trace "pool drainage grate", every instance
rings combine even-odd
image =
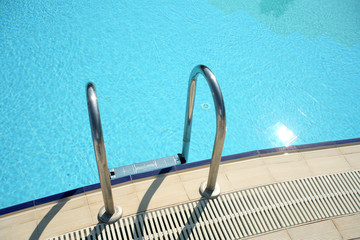
[[[100,224],[52,238],[51,240],[69,239],[73,240],[84,239],[119,239],[238,239],[302,224],[309,223],[333,217],[360,212],[360,170],[348,172],[307,178],[272,184],[224,194],[212,200],[204,199],[173,206],[125,217],[112,224]]]

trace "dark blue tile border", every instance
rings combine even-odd
[[[80,188],[78,188],[61,193],[53,195],[38,199],[34,200],[35,204],[35,206],[39,205],[53,201],[59,200],[62,199],[76,195],[83,193],[84,193],[84,188],[82,187]]]
[[[123,176],[125,177],[121,177],[116,179],[111,180],[111,185],[114,185],[127,182],[130,181],[131,181],[131,176]],[[100,185],[99,183],[99,187],[100,189]]]
[[[355,138],[351,139],[341,140],[335,141],[337,145],[347,144],[356,143],[360,142],[360,138]]]
[[[225,156],[224,155],[221,159],[221,161],[225,162],[224,161],[234,160],[236,159],[252,157],[260,155],[260,152],[257,150],[253,151],[251,151],[237,154]]]
[[[87,192],[92,191],[98,189],[102,188],[101,187],[100,183],[95,183],[97,184],[87,185],[89,186],[84,186],[84,192]]]
[[[286,147],[282,147],[274,148],[259,150],[259,153],[262,155],[274,153],[286,152],[291,151],[296,151],[298,149],[297,146],[290,146]]]
[[[292,151],[309,149],[318,148],[329,146],[343,145],[356,143],[360,143],[360,138],[354,138],[350,139],[322,142],[310,144],[296,145],[286,147],[282,147],[258,150],[241,153],[232,155],[224,156],[221,159],[222,162],[239,159],[241,159],[258,156],[266,154],[277,153]],[[31,201],[0,209],[0,216],[28,208],[40,205],[46,203],[62,199],[83,193],[95,190],[100,188],[100,183],[94,184],[78,188],[61,193],[49,196]],[[119,178],[117,179],[111,180],[112,185],[123,183],[145,178],[182,170],[189,169],[210,164],[211,159],[206,159],[206,160],[178,165],[166,168],[143,173],[136,174]]]
[[[310,144],[298,145],[294,146],[299,150],[315,148],[319,148],[329,146],[339,145],[335,142],[337,141],[329,141],[327,142],[323,142]]]
[[[178,165],[175,166],[175,167],[177,171],[193,168],[206,165],[209,164],[210,164],[211,159],[206,159],[208,160],[203,160],[195,162],[189,163]]]
[[[3,215],[13,212],[22,210],[28,208],[34,207],[35,205],[35,201],[30,201],[28,202],[27,202],[12,206],[6,208],[0,209],[0,216]]]

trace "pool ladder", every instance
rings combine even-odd
[[[223,98],[220,87],[215,76],[209,68],[203,65],[199,65],[194,67],[190,75],[188,86],[187,104],[185,119],[182,153],[175,156],[180,158],[181,162],[187,162],[189,152],[191,136],[191,131],[194,107],[195,96],[197,79],[200,73],[205,78],[211,91],[215,107],[216,115],[216,133],[212,156],[210,166],[208,180],[202,183],[199,190],[202,196],[209,198],[216,198],[220,193],[220,186],[216,183],[225,138],[226,128],[226,116]],[[89,116],[93,142],[99,175],[100,183],[103,195],[104,205],[99,212],[98,217],[101,222],[110,223],[117,221],[122,216],[122,209],[114,203],[112,195],[111,186],[110,175],[108,167],[102,130],[99,109],[95,87],[92,83],[88,83],[87,88],[87,99]]]

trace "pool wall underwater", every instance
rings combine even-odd
[[[350,145],[360,143],[360,138],[350,139],[335,141],[323,142],[311,144],[297,145],[286,147],[275,148],[258,150],[221,157],[221,162],[234,161],[241,161],[262,156],[274,155],[299,151],[304,151],[312,149],[319,149],[331,147]],[[9,207],[0,209],[0,216],[12,213],[18,211],[37,206],[62,199],[71,197],[80,194],[100,189],[101,188],[100,183],[98,183],[74,189],[53,195]],[[192,169],[210,164],[211,160],[209,159],[200,161],[156,170],[148,172],[131,175],[115,179],[111,181],[111,185],[121,184],[125,184],[132,181],[144,179],[150,177],[173,172],[186,170],[191,171]]]
[[[152,1],[120,1],[106,0],[99,2],[90,0],[87,4],[77,1],[67,2],[43,0],[37,1],[0,1],[0,81],[2,85],[0,89],[0,183],[0,209],[97,184],[98,177],[88,117],[85,88],[87,81],[96,84],[109,168],[113,168],[174,155],[181,151],[188,80],[191,69],[198,64],[205,64],[215,73],[223,94],[227,116],[227,128],[223,156],[272,148],[358,138],[360,134],[359,100],[360,96],[360,8],[358,0],[280,1],[259,0],[251,1]],[[199,79],[196,94],[189,163],[210,158],[215,134],[215,115],[211,94],[204,79]]]

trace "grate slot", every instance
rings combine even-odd
[[[345,193],[352,205],[354,213],[355,212],[359,210],[359,203],[356,199],[355,195],[354,195],[353,191],[349,190],[349,188],[347,184],[343,179],[341,176],[337,175],[333,176],[332,177],[333,180],[335,178],[338,183],[339,184],[341,188]]]
[[[258,190],[259,189],[251,189],[249,190],[252,194],[253,195],[258,207],[263,210],[263,216],[266,221],[265,222],[267,223],[269,231],[270,231],[277,228],[276,224],[278,224],[277,221],[275,222],[271,212],[269,208],[264,202]],[[280,225],[279,226],[280,228]]]
[[[300,181],[304,188],[307,194],[308,195],[312,196],[312,199],[316,208],[320,215],[320,218],[325,218],[330,216],[326,210],[326,207],[324,207],[324,202],[322,201],[323,199],[314,192],[314,186],[310,184],[310,182],[305,179],[301,179]]]
[[[174,238],[174,239],[178,239],[178,232],[177,227],[174,226],[179,226],[174,224],[174,219],[173,219],[171,214],[169,210],[170,209],[165,209],[166,214],[166,218],[167,217],[171,227]]]
[[[307,217],[307,221],[306,222],[314,221],[315,220],[310,204],[307,204],[308,200],[309,199],[304,198],[299,189],[295,181],[293,182],[289,182],[289,186],[296,199],[298,199],[300,207],[303,210]]]
[[[292,217],[292,213],[288,208],[287,203],[280,198],[280,194],[277,194],[277,191],[273,188],[277,185],[270,185],[266,187],[269,189],[269,192],[274,200],[279,204],[282,211],[281,212],[284,219],[286,219],[287,224],[292,225],[294,225],[294,222]]]
[[[237,223],[235,214],[232,213],[227,205],[225,205],[223,198],[220,198],[219,196],[219,202],[218,200],[221,209],[223,210],[227,217],[227,220],[231,227],[230,227],[236,239],[240,238],[244,235],[242,235]]]
[[[275,220],[278,221],[281,227],[284,227],[288,225],[284,219],[283,218],[279,204],[273,202],[273,200],[270,196],[268,192],[267,188],[263,187],[259,188],[263,191],[261,191],[262,196],[265,201],[265,202],[274,212],[273,216],[277,219]]]
[[[351,213],[355,212],[355,210],[352,205],[347,196],[346,196],[347,194],[341,189],[337,183],[338,182],[329,176],[325,176],[325,180],[332,190],[337,192],[339,198],[340,198],[344,205],[347,213]]]
[[[314,184],[312,185],[315,186],[316,191],[318,191],[322,199],[326,202],[327,206],[327,207],[324,208],[329,211],[331,217],[334,216],[336,216],[338,214],[334,208],[332,204],[331,200],[328,195],[324,192],[321,186],[315,178],[309,179],[309,181]]]
[[[223,222],[222,215],[221,215],[217,213],[215,205],[213,200],[209,200],[207,208],[209,211],[212,219],[214,219],[215,223],[221,228],[217,229],[219,231],[220,235],[224,237],[223,239],[230,239],[228,232],[229,231],[225,231],[225,227],[226,228]]]
[[[222,198],[224,203],[228,207],[229,211],[233,213],[235,217],[234,221],[237,223],[238,229],[240,232],[240,236],[242,237],[247,236],[249,231],[250,231],[247,226],[243,224],[244,219],[243,218],[242,213],[239,213],[235,211],[234,207],[231,203],[231,201],[229,197],[229,195],[221,195],[220,198]]]
[[[101,224],[65,234],[49,240],[85,240],[110,239],[114,240],[147,239],[169,239],[173,240],[186,239],[237,239],[278,230],[284,228],[349,214],[360,213],[360,170],[342,173],[319,176],[266,185],[224,194],[212,200],[202,199],[165,208],[150,211],[123,218],[112,224]]]
[[[301,181],[300,180],[296,180],[295,183],[298,188],[300,192],[300,193],[305,200],[306,198],[306,200],[309,205],[312,212],[311,212],[314,219],[319,219],[321,218],[321,214],[320,214],[318,206],[317,206],[313,196],[308,194],[303,185]]]
[[[157,212],[158,216],[161,217],[162,222],[164,227],[162,228],[166,230],[165,238],[168,239],[172,240],[174,239],[172,233],[172,231],[170,227],[169,222],[166,215],[165,216],[165,211],[163,210],[161,210]]]
[[[207,230],[206,229],[209,224],[208,222],[206,225],[202,218],[202,215],[203,211],[200,212],[201,208],[198,207],[200,207],[199,203],[192,202],[191,204],[190,202],[191,208],[195,210],[195,220],[198,220],[198,222],[200,225],[198,232],[200,236],[202,236],[203,239],[211,239],[210,235],[209,235]]]
[[[239,194],[243,196],[243,202],[246,209],[248,209],[248,210],[256,223],[256,226],[258,226],[258,230],[261,232],[265,232],[265,230],[257,214],[257,212],[256,210],[251,204],[246,193],[246,191],[239,192]]]
[[[244,224],[248,223],[252,223],[250,225],[246,224],[249,226],[250,230],[249,235],[252,235],[258,233],[258,228],[255,224],[255,223],[249,214],[244,208],[242,204],[242,202],[239,195],[232,194],[230,195],[231,197],[232,202],[238,211],[239,211],[243,214],[244,218],[245,219]]]
[[[234,229],[234,228],[231,221],[229,221],[229,216],[226,211],[226,209],[221,206],[221,201],[211,201],[211,202],[214,206],[214,210],[216,215],[220,217],[221,217],[221,221],[223,224],[225,228],[226,229],[224,229],[227,234],[229,234],[230,239],[234,239],[236,238],[232,229]]]
[[[294,224],[299,224],[301,221],[300,217],[296,208],[296,207],[290,199],[289,197],[286,189],[284,189],[282,184],[276,184],[275,187],[276,192],[280,194],[280,196],[288,208],[290,210],[288,210],[291,214],[291,216],[293,219]]]

